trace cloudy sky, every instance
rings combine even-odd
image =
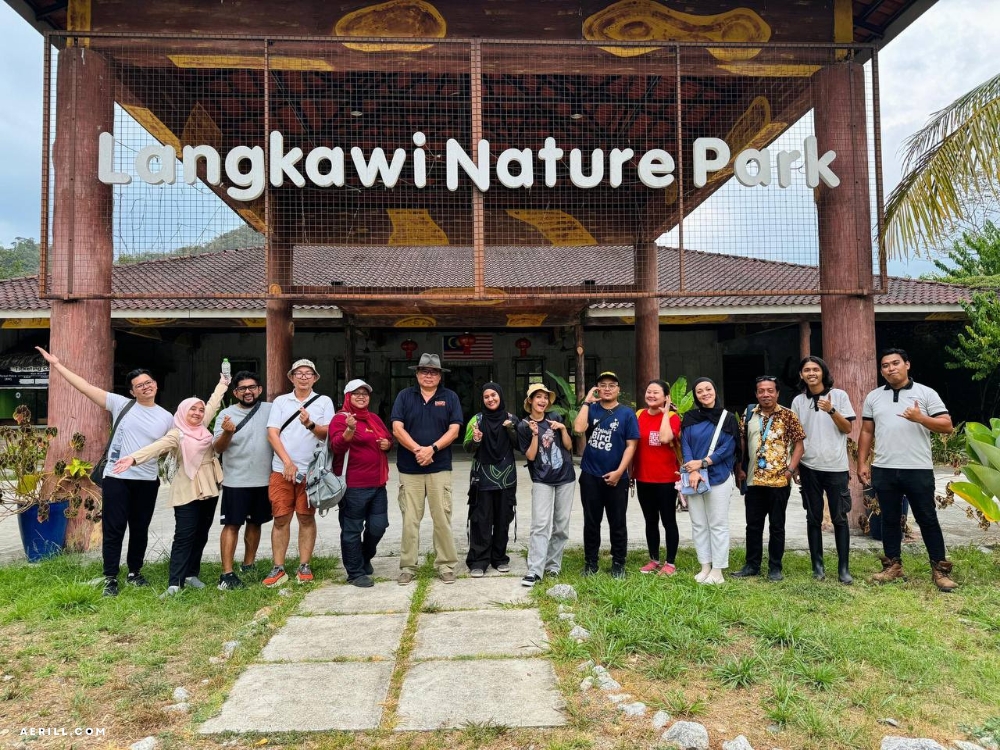
[[[1000,71],[996,50],[1000,48],[1000,3],[995,0],[940,0],[922,17],[888,45],[880,55],[884,185],[887,196],[901,175],[900,148],[906,137],[922,125],[932,113],[968,89]],[[42,50],[41,37],[5,4],[0,3],[0,146],[2,153],[0,188],[0,243],[9,244],[16,236],[39,237],[41,134]],[[925,262],[892,263],[892,273],[917,276],[929,267]]]

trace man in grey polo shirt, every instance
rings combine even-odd
[[[273,520],[268,491],[273,451],[268,439],[267,425],[272,404],[261,400],[262,388],[260,376],[255,372],[239,371],[232,380],[232,392],[238,402],[220,413],[215,423],[214,448],[221,455],[224,471],[222,490],[220,523],[224,526],[220,536],[222,572],[218,586],[220,590],[244,588],[244,583],[233,570],[234,559],[240,528],[245,522],[244,541],[244,560],[240,571],[246,573],[253,569],[261,535],[261,526]]]
[[[883,517],[890,520],[902,517],[902,496],[907,497],[923,536],[931,563],[933,581],[941,591],[950,592],[958,586],[951,578],[952,563],[947,561],[944,541],[935,506],[935,485],[930,436],[932,432],[947,434],[953,429],[950,415],[940,397],[933,389],[914,382],[909,376],[910,360],[903,349],[891,348],[883,351],[880,358],[880,371],[887,384],[869,393],[865,400],[862,413],[863,423],[859,440],[858,475],[863,484],[870,481],[877,495]],[[898,523],[884,523],[883,528],[883,570],[872,577],[875,582],[883,583],[904,577],[901,560],[902,529]],[[875,456],[870,469],[869,462],[873,439]]]

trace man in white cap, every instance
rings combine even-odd
[[[429,506],[433,524],[433,538],[436,555],[435,564],[442,582],[449,583],[455,582],[454,566],[457,562],[457,554],[451,527],[452,502],[451,493],[452,457],[450,445],[457,438],[464,423],[459,398],[455,392],[441,386],[442,369],[439,355],[424,353],[416,366],[409,367],[416,372],[417,385],[399,392],[390,415],[393,434],[398,442],[397,463],[399,474],[399,498],[402,515],[402,531],[399,584],[406,585],[414,580],[419,546],[419,531],[425,505]]]
[[[300,563],[297,573],[298,583],[312,582],[313,575],[309,565],[316,539],[315,509],[309,506],[304,483],[307,467],[313,456],[327,438],[329,425],[335,412],[331,398],[313,393],[313,386],[320,378],[313,361],[299,358],[286,374],[295,389],[290,393],[281,395],[274,400],[267,423],[269,442],[274,452],[268,490],[274,518],[271,537],[274,566],[263,582],[266,587],[280,586],[288,580],[284,564],[290,537],[290,523],[294,512],[299,522],[298,544]]]

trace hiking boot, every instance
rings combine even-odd
[[[485,573],[484,569],[475,568],[470,570],[470,578],[480,578],[484,577]]]
[[[217,588],[219,590],[233,590],[246,588],[246,586],[242,580],[233,572],[221,574]]]
[[[598,573],[598,569],[597,565],[586,564],[582,572],[582,577],[589,577]]]
[[[402,570],[398,576],[397,581],[399,585],[406,585],[411,584],[415,577],[414,573],[408,570]]]
[[[525,587],[531,588],[538,582],[541,580],[539,577],[529,573],[521,579],[521,585]]]
[[[118,581],[116,577],[106,577],[104,583],[102,595],[106,597],[116,597],[119,593]]]
[[[185,585],[194,589],[202,589],[207,586],[196,576],[190,576],[185,578]]]
[[[903,570],[900,558],[890,559],[883,556],[881,558],[882,567],[882,571],[873,575],[872,578],[873,582],[881,584],[890,582],[899,579],[905,580],[905,576]]]
[[[663,564],[663,565],[658,572],[658,575],[663,576],[671,576],[675,574],[676,568],[674,564],[668,562]]]
[[[658,561],[650,559],[647,564],[640,568],[640,573],[647,574],[651,574],[657,572],[661,565]]]
[[[760,575],[760,570],[749,565],[745,565],[739,570],[731,573],[731,576],[737,578],[746,578]]]
[[[315,579],[308,563],[303,563],[298,567],[297,574],[297,580],[299,584],[311,583]]]
[[[950,578],[953,566],[950,561],[939,561],[932,564],[932,580],[939,590],[946,593],[954,590],[959,585]]]
[[[263,580],[263,586],[270,588],[277,587],[287,582],[288,578],[287,574],[282,566],[275,565],[271,570],[269,574]]]
[[[374,586],[374,581],[367,575],[363,575],[350,579],[346,582],[350,585],[361,588],[370,588]]]
[[[612,578],[621,579],[625,578],[626,572],[625,565],[622,563],[613,563],[610,574]]]
[[[442,571],[439,575],[441,581],[445,584],[451,584],[455,583],[456,579],[454,572],[450,571]]]
[[[129,573],[126,580],[127,584],[136,587],[149,587],[149,583],[139,571],[134,573]]]

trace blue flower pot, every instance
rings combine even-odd
[[[34,506],[18,515],[19,527],[23,547],[29,562],[36,562],[62,552],[64,545],[68,520],[64,514],[69,501],[51,502],[48,521],[40,522],[38,518],[38,507]]]

